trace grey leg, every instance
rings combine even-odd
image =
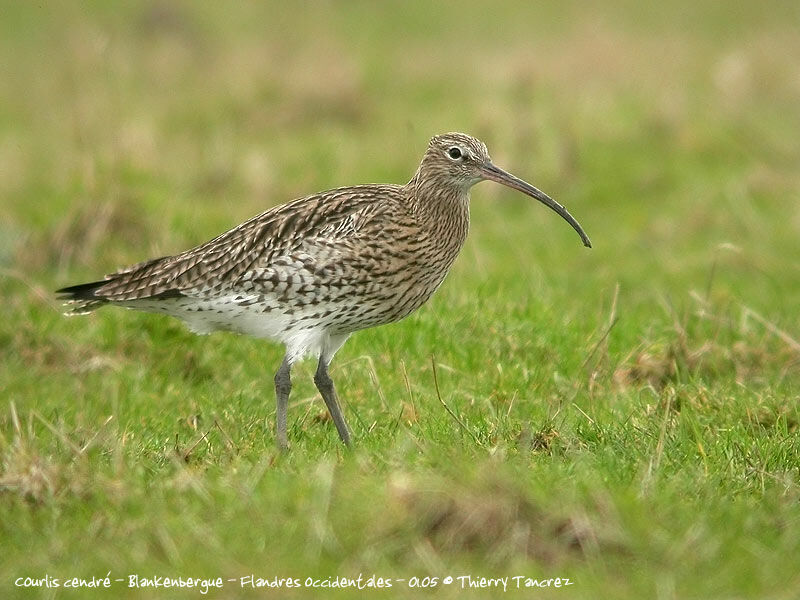
[[[321,394],[336,427],[341,440],[346,446],[351,446],[350,434],[347,425],[341,412],[333,382],[328,373],[328,366],[325,360],[321,358],[318,365],[314,378],[315,384]]]
[[[288,449],[287,424],[288,401],[291,388],[291,383],[290,372],[291,366],[287,355],[284,359],[274,378],[275,384],[277,402],[276,417],[276,433],[277,443],[280,449],[284,450]]]

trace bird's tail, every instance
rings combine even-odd
[[[55,291],[59,295],[58,299],[64,301],[64,306],[67,307],[65,314],[70,315],[79,315],[86,314],[100,307],[108,302],[108,300],[94,294],[97,290],[109,283],[109,280],[98,281],[66,287]]]

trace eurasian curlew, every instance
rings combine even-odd
[[[314,380],[343,442],[350,445],[350,436],[328,368],[335,353],[354,331],[401,320],[424,304],[443,281],[463,245],[469,229],[469,189],[481,180],[493,180],[533,197],[559,214],[578,232],[585,246],[591,247],[588,236],[567,210],[540,190],[494,165],[483,142],[459,132],[433,137],[414,176],[406,185],[378,184],[338,188],[297,199],[264,212],[204,244],[179,254],[149,260],[106,276],[103,280],[59,289],[58,293],[71,307],[70,314],[84,314],[106,304],[172,315],[185,321],[193,332],[204,334],[221,329],[275,340],[285,344],[286,354],[274,378],[277,401],[276,434],[278,446],[288,448],[287,418],[291,365],[307,354],[319,358]]]

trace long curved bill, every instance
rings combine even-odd
[[[580,236],[584,246],[591,248],[591,242],[589,238],[575,218],[568,212],[566,208],[537,188],[498,167],[492,163],[487,163],[481,167],[481,172],[484,178],[490,180],[495,181],[525,194],[540,201],[558,214],[571,225]]]

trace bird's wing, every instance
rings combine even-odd
[[[255,270],[269,269],[276,260],[278,266],[291,256],[320,243],[348,245],[345,240],[354,235],[366,224],[374,221],[377,215],[386,211],[385,200],[394,205],[400,193],[400,186],[384,185],[371,185],[336,189],[311,196],[304,197],[269,210],[201,245],[180,254],[148,260],[108,275],[91,290],[93,298],[117,302],[157,297],[179,296],[214,288],[227,288]]]

